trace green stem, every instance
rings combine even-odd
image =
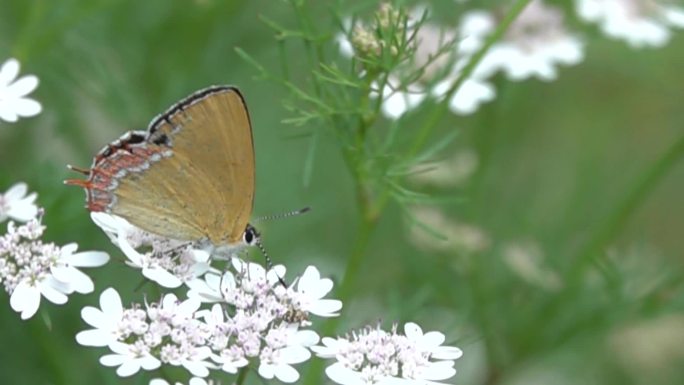
[[[682,136],[651,166],[635,181],[632,187],[598,231],[594,232],[594,236],[578,252],[573,265],[567,275],[565,289],[557,296],[553,297],[538,313],[545,315],[545,319],[552,320],[559,316],[582,290],[578,290],[578,286],[582,284],[582,279],[585,275],[586,269],[591,266],[595,259],[620,233],[630,218],[654,190],[658,183],[684,156],[684,136]],[[524,336],[523,340],[532,341],[534,335],[539,334],[539,329],[529,330],[528,336]]]
[[[237,385],[243,385],[249,371],[249,370],[248,366],[245,366],[239,369],[238,376],[234,384]]]
[[[361,213],[360,223],[356,240],[346,266],[344,277],[335,296],[347,305],[352,297],[356,283],[358,274],[368,247],[373,232],[377,224],[377,217],[372,217],[365,213]],[[302,383],[312,385],[316,385],[321,383],[321,376],[323,371],[324,361],[319,359],[311,361],[311,365]],[[321,336],[331,336],[335,334],[340,321],[340,317],[328,319],[321,329]]]
[[[629,192],[617,206],[614,212],[608,218],[602,226],[580,251],[570,271],[568,279],[568,288],[579,283],[585,270],[594,260],[595,256],[599,254],[619,235],[629,219],[654,190],[658,183],[678,162],[684,155],[684,136],[682,136],[650,167],[637,179]]]

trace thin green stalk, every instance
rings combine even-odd
[[[594,260],[595,256],[600,254],[620,233],[630,218],[654,190],[658,183],[678,162],[684,155],[684,136],[682,136],[650,167],[639,177],[622,201],[618,204],[615,210],[608,218],[600,230],[594,233],[594,235],[580,251],[570,271],[568,278],[568,288],[576,285],[581,279],[585,270]]]
[[[622,231],[629,219],[646,200],[655,189],[659,182],[669,171],[673,169],[684,156],[684,136],[682,136],[634,182],[633,186],[624,197],[613,212],[607,218],[602,226],[577,254],[575,261],[567,276],[565,288],[559,295],[552,298],[540,312],[544,314],[546,319],[553,319],[582,291],[577,289],[581,283],[588,267],[592,266],[594,259],[606,249]],[[538,330],[530,330],[530,333],[538,333]],[[528,336],[525,340],[530,340],[531,336]]]
[[[531,0],[518,0],[513,5],[510,10],[505,16],[495,31],[486,39],[485,43],[470,59],[458,78],[447,92],[442,103],[439,103],[429,116],[414,140],[412,147],[408,150],[407,158],[412,158],[421,149],[433,130],[448,110],[448,102],[470,76],[492,45],[498,41]]]
[[[337,291],[336,297],[344,303],[348,304],[348,300],[352,297],[353,289],[356,285],[358,273],[360,269],[373,232],[377,224],[377,220],[373,220],[362,213],[358,230],[357,238],[347,263],[344,277]],[[303,381],[304,384],[313,385],[317,385],[321,383],[321,377],[323,370],[324,360],[313,360]],[[331,336],[335,334],[340,321],[339,317],[328,319],[322,328],[321,332],[323,336]]]
[[[518,0],[504,18],[493,34],[490,35],[481,49],[475,54],[471,58],[463,70],[460,76],[447,92],[443,102],[437,105],[427,119],[425,123],[419,131],[414,140],[412,145],[406,155],[406,159],[411,159],[420,151],[433,130],[448,110],[448,101],[458,90],[466,79],[468,79],[474,70],[494,43],[500,39],[509,27],[531,0]],[[381,212],[389,201],[391,189],[386,186],[381,192],[376,200],[372,211],[377,213]]]
[[[237,385],[243,385],[249,371],[248,365],[243,367],[238,370],[238,376],[234,384]]]

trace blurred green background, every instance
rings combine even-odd
[[[390,205],[372,236],[351,301],[346,302],[339,333],[374,322],[416,321],[427,330],[440,330],[466,354],[455,364],[459,371],[451,384],[681,384],[684,378],[684,301],[683,291],[684,166],[679,161],[682,146],[663,170],[662,178],[644,181],[657,163],[684,134],[684,35],[676,35],[664,49],[633,50],[588,28],[581,31],[587,38],[586,60],[579,65],[561,69],[558,81],[547,83],[534,80],[515,83],[497,77],[497,98],[470,117],[446,116],[433,138],[456,130],[461,134],[439,157],[465,153],[477,161],[470,174],[455,186],[416,186],[436,196],[459,198],[433,208],[457,225],[443,229],[455,241],[447,247],[420,247],[399,207]],[[109,285],[118,288],[126,302],[143,300],[134,290],[141,275],[122,264],[122,256],[88,218],[82,190],[61,185],[70,176],[65,164],[88,166],[99,148],[131,129],[143,129],[154,116],[190,92],[212,84],[235,84],[244,92],[252,116],[257,160],[257,187],[255,216],[282,212],[308,205],[315,209],[308,215],[263,224],[264,243],[275,261],[286,264],[291,275],[312,264],[339,282],[357,232],[357,210],[353,182],[332,135],[321,135],[310,184],[303,184],[305,159],[310,141],[281,120],[290,117],[283,107],[284,90],[270,82],[254,79],[255,69],[235,55],[239,46],[264,64],[277,63],[279,53],[271,30],[257,19],[261,13],[286,25],[293,24],[291,11],[279,1],[101,1],[42,1],[0,0],[0,62],[15,56],[22,62],[22,73],[39,75],[40,87],[31,95],[43,104],[43,114],[11,124],[0,121],[0,192],[19,180],[27,182],[45,211],[46,239],[59,243],[78,242],[81,250],[107,250],[114,259],[105,267],[87,271],[95,280],[96,292],[86,296],[75,295],[62,307],[43,301],[39,314],[24,323],[10,308],[8,295],[0,293],[0,384],[147,384],[148,373],[123,380],[97,362],[105,350],[78,346],[73,336],[85,327],[78,314],[82,306],[96,304],[98,293]],[[452,13],[457,21],[459,9],[434,1]],[[327,7],[319,6],[320,22],[325,25]],[[595,261],[576,268],[583,257]],[[294,72],[311,70],[302,63]],[[246,382],[261,383],[254,374]]]

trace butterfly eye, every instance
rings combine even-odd
[[[251,245],[249,246],[256,244],[258,241],[259,235],[255,228],[253,226],[249,225],[248,225],[243,234],[243,240],[246,245]]]

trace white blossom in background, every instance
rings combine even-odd
[[[178,241],[172,241],[165,238],[148,233],[139,229],[120,217],[100,212],[95,212],[91,214],[92,220],[105,232],[113,243],[122,250],[128,259],[127,264],[142,271],[143,276],[167,288],[176,288],[189,281],[201,276],[210,269],[209,253],[200,249],[193,249],[191,244]],[[152,249],[143,253],[136,251],[140,248]]]
[[[471,253],[476,253],[486,251],[491,245],[491,240],[489,235],[481,228],[475,225],[458,221],[452,218],[447,217],[443,211],[432,207],[424,206],[412,206],[409,211],[414,220],[409,223],[409,240],[422,250],[452,253],[458,252]],[[422,226],[417,225],[414,221],[418,221]],[[425,227],[432,229],[432,232],[428,231]]]
[[[462,356],[462,351],[456,347],[442,346],[445,340],[444,334],[434,331],[426,333],[415,323],[405,323],[403,334],[398,333],[396,325],[389,332],[376,327],[368,327],[344,337],[332,338],[323,338],[322,345],[311,347],[318,357],[337,361],[326,368],[326,374],[334,382],[345,385],[372,384],[437,384],[454,376],[457,372],[454,368],[455,360]]]
[[[4,222],[8,218],[10,218],[21,222],[25,222],[37,216],[38,208],[34,203],[37,197],[37,193],[31,193],[27,195],[28,189],[27,185],[22,182],[15,184],[7,190],[4,194],[0,194],[0,222]]]
[[[543,253],[540,246],[534,242],[526,241],[528,242],[513,242],[505,245],[502,252],[504,261],[514,273],[528,283],[549,291],[556,291],[562,287],[562,281],[559,275],[553,270],[545,264]]]
[[[67,302],[69,293],[77,292],[83,294],[92,292],[94,288],[93,281],[77,267],[95,267],[104,265],[109,259],[107,253],[94,251],[78,252],[76,243],[59,246],[52,243],[45,243],[40,239],[45,229],[39,216],[18,227],[11,220],[8,224],[6,234],[0,236],[0,281],[10,296],[10,304],[13,310],[20,313],[23,320],[33,316],[39,308],[41,296],[53,303],[60,305]]]
[[[479,162],[477,154],[474,150],[466,148],[457,151],[456,153],[445,159],[432,162],[422,163],[411,168],[409,175],[410,181],[415,184],[444,188],[453,188],[463,185],[473,174],[476,170]]]
[[[381,113],[392,121],[398,119],[419,106],[429,97],[439,100],[443,100],[448,91],[459,77],[463,68],[470,57],[481,45],[471,39],[465,39],[462,31],[425,22],[419,26],[415,25],[426,10],[421,8],[413,10],[408,29],[407,34],[415,34],[413,42],[414,54],[402,69],[390,75],[385,83],[373,82],[372,98],[382,96]],[[473,75],[461,84],[448,101],[450,110],[456,114],[465,115],[474,113],[482,103],[493,100],[496,94],[495,89],[484,78]],[[349,32],[337,35],[337,42],[341,53],[346,57],[361,56],[376,52],[381,52],[385,42],[373,33],[377,25],[366,26],[360,22],[353,26],[347,21],[346,26]],[[421,76],[408,82],[404,79],[407,75],[421,70]],[[379,14],[386,12],[381,8]],[[459,41],[468,40],[464,43]]]
[[[285,273],[284,266],[277,266],[268,271],[258,264],[245,262],[232,257],[233,271],[226,271],[220,276],[211,272],[200,278],[185,282],[189,288],[188,299],[181,302],[172,294],[165,295],[161,302],[123,308],[120,297],[114,289],[105,289],[100,298],[100,308],[87,307],[82,310],[82,319],[93,328],[78,333],[76,339],[80,344],[88,346],[108,346],[113,352],[101,358],[101,364],[108,366],[116,366],[119,376],[129,376],[141,370],[153,370],[162,365],[182,366],[195,377],[206,377],[213,369],[233,373],[253,362],[259,375],[267,379],[276,378],[283,382],[292,383],[300,378],[294,366],[311,358],[309,347],[319,342],[317,333],[304,328],[311,324],[309,315],[336,316],[342,305],[340,301],[322,298],[332,290],[332,280],[321,277],[317,269],[311,266],[287,287],[281,283]]]
[[[631,46],[635,48],[652,47],[661,47],[667,44],[671,37],[670,28],[684,28],[684,7],[676,5],[674,1],[660,0],[575,0],[577,12],[580,17],[590,22],[598,23],[602,32],[610,37],[626,41]]]
[[[502,38],[490,48],[476,68],[475,73],[483,78],[487,78],[502,70],[510,80],[519,81],[534,77],[546,81],[556,80],[557,76],[557,65],[575,65],[582,61],[584,56],[584,43],[579,37],[569,32],[565,26],[562,10],[546,5],[542,0],[532,0],[511,25]],[[474,11],[465,15],[463,23],[468,40],[465,44],[472,46],[483,42],[486,36],[494,32],[497,22],[493,14],[480,11]]]
[[[8,122],[15,122],[21,117],[29,117],[34,116],[40,113],[42,109],[41,103],[27,97],[38,85],[38,78],[33,75],[28,75],[17,78],[19,74],[20,66],[18,60],[12,58],[5,61],[0,68],[0,120],[4,120]]]

